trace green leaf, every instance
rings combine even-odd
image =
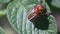
[[[60,0],[52,0],[51,5],[51,9],[52,11],[60,13]]]
[[[4,10],[0,10],[0,17],[1,17],[7,14],[7,10],[6,9]]]
[[[0,26],[0,34],[5,34],[2,28]]]
[[[51,4],[54,6],[55,6],[59,8],[60,8],[60,0],[52,0]]]
[[[57,32],[57,28],[55,18],[51,15],[47,17],[49,20],[49,25],[47,30],[40,30],[36,28],[34,30],[34,26],[33,23],[32,23],[27,19],[27,15],[29,11],[28,10],[32,8],[34,6],[39,3],[39,0],[33,0],[36,2],[34,2],[31,0],[22,0],[21,2],[19,1],[14,1],[12,2],[8,5],[7,10],[8,11],[7,14],[8,19],[13,28],[20,34],[56,34]],[[49,13],[51,13],[51,12],[47,4],[46,3],[46,8]],[[24,2],[23,3],[23,1],[24,1]]]
[[[50,1],[46,0],[46,4],[47,2],[50,7],[51,11],[56,13],[60,13],[60,0],[48,0]]]

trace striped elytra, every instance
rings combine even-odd
[[[28,20],[33,21],[45,13],[47,12],[43,10],[45,10],[45,7],[42,5],[37,5],[33,7],[28,14]]]

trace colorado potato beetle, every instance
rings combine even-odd
[[[47,14],[49,12],[45,11],[45,7],[42,5],[37,5],[33,7],[31,11],[30,9],[30,13],[28,15],[28,19],[31,21],[33,21],[37,18],[44,14]]]
[[[42,5],[37,5],[33,7],[28,14],[28,20],[32,22],[36,28],[44,30],[45,28],[45,30],[48,29],[49,22],[48,21],[47,16],[51,13],[47,12],[46,8]]]

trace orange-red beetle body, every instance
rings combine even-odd
[[[35,5],[31,11],[30,9],[30,13],[28,15],[28,19],[31,21],[35,20],[37,17],[41,16],[44,12],[45,7],[41,5],[36,5],[36,7]]]

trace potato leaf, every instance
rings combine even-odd
[[[49,22],[48,29],[46,30],[37,29],[36,27],[34,30],[34,26],[33,23],[32,23],[27,19],[27,15],[29,11],[27,11],[37,4],[41,2],[38,0],[33,0],[35,1],[31,0],[27,0],[17,1],[16,0],[12,2],[8,5],[7,10],[8,11],[7,14],[8,19],[13,28],[20,34],[56,34],[57,32],[57,28],[55,18],[51,15],[50,15],[47,17],[49,21],[47,22]],[[50,9],[46,3],[44,4],[46,4],[46,8],[49,13],[51,12]],[[45,27],[44,25],[43,27]]]

